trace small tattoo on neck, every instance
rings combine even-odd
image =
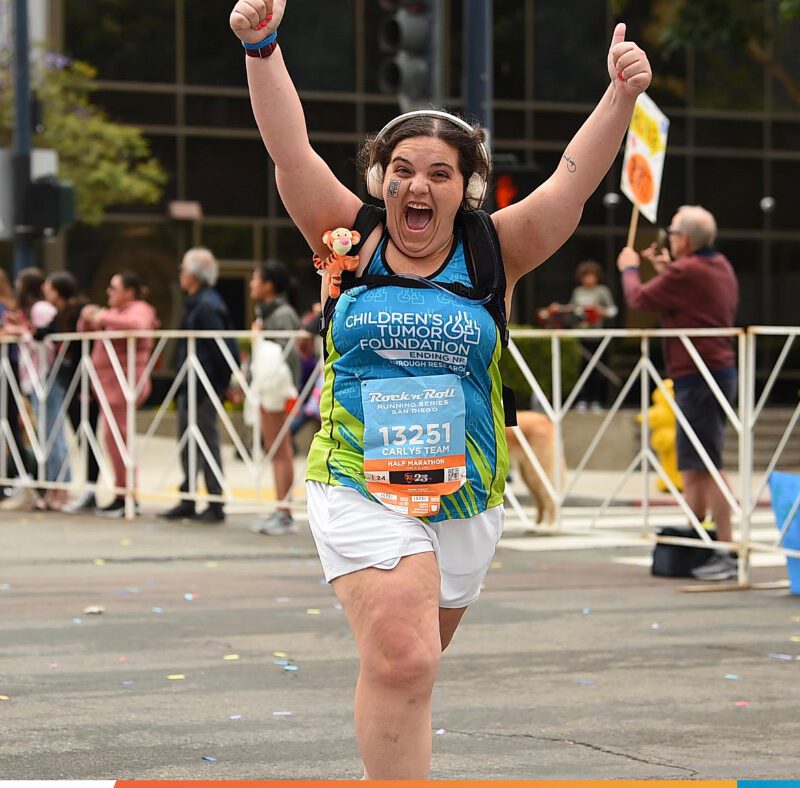
[[[575,161],[571,159],[567,153],[563,154],[563,158],[567,163],[567,165],[569,172],[575,172],[577,168]]]
[[[399,194],[400,182],[399,180],[390,180],[388,190],[388,196],[392,198],[396,198]]]

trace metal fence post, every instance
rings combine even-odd
[[[649,429],[648,410],[650,405],[649,386],[649,373],[650,349],[649,336],[645,334],[641,337],[640,347],[642,366],[640,381],[640,406],[641,424],[640,439],[642,490],[642,533],[649,533],[650,529],[649,518],[650,514],[649,499],[650,494],[649,479],[650,462],[649,457]]]

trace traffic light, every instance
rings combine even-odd
[[[536,164],[510,164],[499,162],[496,157],[493,174],[493,187],[492,191],[496,208],[501,209],[524,199],[542,183],[541,169]]]
[[[58,179],[53,176],[47,176],[33,181],[30,185],[28,195],[27,223],[32,227],[36,235],[52,236],[58,233],[60,229],[74,222],[76,213],[75,208],[75,193],[72,184]]]
[[[382,10],[389,12],[381,21],[379,29],[379,42],[381,50],[386,56],[379,68],[379,85],[382,92],[397,94],[401,109],[405,112],[441,103],[439,54],[440,0],[378,0]]]

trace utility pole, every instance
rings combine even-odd
[[[28,205],[31,177],[32,121],[31,106],[29,42],[27,0],[14,0],[14,105],[15,109],[13,155],[14,255],[13,259],[15,276],[22,268],[34,265],[34,237],[31,228],[28,224]]]
[[[494,27],[493,0],[464,0],[464,59],[465,77],[464,94],[467,115],[475,117],[487,131],[490,145],[493,137],[493,37]]]

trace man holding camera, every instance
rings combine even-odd
[[[646,283],[641,282],[639,253],[627,246],[620,252],[617,263],[621,272],[625,300],[629,307],[659,313],[665,329],[728,328],[734,326],[739,298],[739,287],[734,270],[728,259],[714,248],[717,229],[713,214],[700,206],[682,206],[675,214],[667,231],[669,251],[653,244],[641,253],[652,264],[658,274]],[[713,464],[728,484],[723,469],[722,456],[726,424],[726,414],[679,338],[665,340],[665,358],[668,375],[674,380],[676,402]],[[710,509],[720,541],[733,541],[730,505],[679,423],[677,435],[678,466],[682,476],[684,496],[695,515],[702,522]],[[689,338],[727,400],[733,405],[737,395],[736,355],[730,336]],[[737,560],[734,554],[715,553],[707,562],[694,570],[693,577],[703,580],[726,580],[737,576]]]

